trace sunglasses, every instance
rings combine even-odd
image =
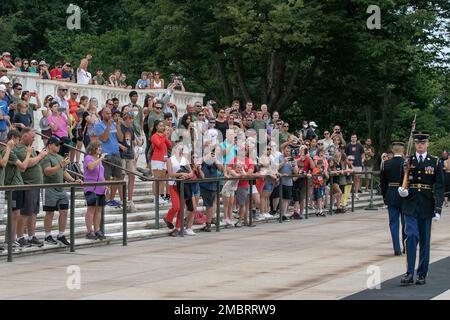
[[[289,127],[289,125],[283,125],[283,127]]]
[[[80,93],[70,93],[73,95],[78,95]]]
[[[201,117],[205,116],[205,114],[199,114],[200,118]]]
[[[67,89],[59,89],[59,91],[67,92],[69,90]]]
[[[162,107],[155,107],[155,109],[160,110],[162,110]]]
[[[16,90],[20,91],[24,90],[21,88],[16,88]]]
[[[25,65],[26,65],[30,64],[27,62],[22,63]]]
[[[324,144],[322,143],[317,143],[318,146],[319,144],[319,146]]]

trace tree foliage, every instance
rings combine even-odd
[[[364,0],[219,0],[160,0],[72,1],[50,0],[41,2],[18,0],[2,4],[3,15],[0,21],[0,32],[11,35],[0,40],[0,45],[15,55],[32,58],[44,58],[48,61],[65,60],[76,64],[88,51],[94,56],[90,68],[103,67],[107,73],[119,68],[134,82],[143,70],[160,70],[167,80],[173,74],[182,75],[189,91],[204,92],[224,106],[230,105],[232,99],[251,100],[256,104],[267,103],[271,110],[277,110],[295,126],[304,119],[317,121],[322,129],[337,123],[342,124],[347,134],[354,131],[364,137],[373,137],[379,149],[386,150],[393,138],[406,139],[414,114],[418,115],[417,128],[433,130],[433,138],[446,137],[450,131],[448,26],[450,7],[448,0],[381,0],[377,2],[381,9],[381,30],[369,30],[365,24],[369,14],[365,11],[372,1]],[[66,8],[71,1],[80,6],[82,10],[81,30],[67,30],[66,25]]]

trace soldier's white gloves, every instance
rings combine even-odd
[[[399,195],[402,197],[407,197],[409,194],[408,189],[404,189],[401,187],[399,187],[398,190]]]
[[[439,221],[441,216],[439,213],[435,213],[435,215],[433,219],[435,221]]]

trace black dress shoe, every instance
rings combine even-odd
[[[415,284],[418,285],[424,285],[426,283],[425,276],[418,276],[418,278],[416,280]]]
[[[393,254],[395,254],[395,256],[401,256],[402,254],[402,252],[401,251],[397,251]]]
[[[406,286],[414,283],[413,276],[413,274],[407,272],[407,273],[402,276],[401,280],[401,284],[402,286]]]
[[[402,252],[404,255],[406,252],[406,250],[404,246]]]

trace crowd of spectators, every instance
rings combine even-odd
[[[38,74],[40,79],[63,81],[86,85],[90,84],[95,85],[107,86],[116,88],[131,89],[164,89],[166,84],[159,71],[149,72],[145,71],[141,73],[141,76],[133,87],[127,80],[127,75],[118,68],[105,77],[103,68],[97,68],[94,75],[88,71],[89,63],[93,56],[88,54],[81,60],[77,67],[72,66],[71,62],[66,62],[56,61],[53,67],[44,60],[39,61],[35,60],[23,59],[19,57],[12,59],[11,53],[7,52],[3,52],[0,61],[0,69],[14,71]],[[173,86],[174,90],[185,91],[185,88],[181,76],[171,76],[172,80],[167,86]]]
[[[218,186],[223,202],[223,222],[228,227],[241,227],[249,224],[249,212],[257,219],[267,218],[283,213],[282,219],[303,219],[307,205],[318,216],[326,216],[332,191],[335,213],[345,213],[352,188],[357,198],[361,192],[367,191],[376,152],[369,138],[362,145],[355,133],[347,134],[351,141],[346,143],[344,132],[339,125],[321,130],[315,121],[304,121],[300,130],[294,132],[276,110],[270,113],[266,104],[256,108],[249,100],[241,107],[240,100],[233,100],[230,107],[219,107],[212,99],[204,105],[200,101],[184,106],[177,106],[170,101],[176,86],[182,87],[181,79],[175,79],[162,96],[146,95],[143,107],[137,103],[138,91],[129,92],[129,103],[121,106],[118,98],[109,99],[100,107],[95,97],[79,96],[77,91],[66,82],[59,82],[56,96],[47,95],[42,103],[37,92],[24,91],[20,83],[11,84],[5,71],[7,64],[4,60],[0,70],[0,142],[5,143],[1,147],[0,178],[7,184],[77,181],[77,177],[64,169],[78,166],[86,182],[97,182],[128,179],[127,208],[131,213],[136,209],[133,198],[138,159],[144,156],[148,175],[158,179],[196,179],[222,177],[233,178],[248,176],[248,180],[230,180],[226,182],[199,182],[184,184],[185,204],[180,203],[179,193],[181,185],[175,181],[161,181],[153,186],[153,192],[159,189],[159,204],[172,206],[164,220],[174,237],[180,232],[181,223],[186,223],[185,235],[195,235],[191,225],[199,218],[200,198],[205,208],[205,232],[211,231],[211,225],[220,223],[213,218]],[[16,246],[42,245],[33,232],[41,196],[47,215],[45,229],[45,242],[52,243],[58,241],[67,245],[64,235],[67,212],[67,200],[60,190],[51,190],[42,195],[34,194],[29,196],[24,192],[14,192],[14,237]],[[121,207],[123,203],[122,188],[111,187],[84,187],[88,209],[86,215],[86,239],[103,239],[105,235],[99,229],[99,215],[103,206]],[[136,86],[140,88],[157,87],[164,88],[164,81],[156,71],[153,75],[144,74]],[[54,211],[60,211],[59,233],[54,241],[51,232],[51,223]],[[35,129],[40,129],[45,148],[37,153],[31,146],[35,138]],[[81,63],[76,73],[87,79],[88,55]],[[180,209],[182,205],[187,207],[186,222],[180,221]],[[60,80],[58,70],[61,63],[48,73]],[[33,123],[34,112],[42,112],[40,123]],[[115,81],[121,77],[120,70],[115,70]],[[24,236],[22,229],[27,224],[28,236]],[[367,171],[366,176],[352,175]],[[94,81],[101,83],[101,77],[94,77]],[[251,191],[249,179],[255,182]],[[360,179],[366,179],[364,189]],[[250,196],[254,205],[250,209]]]

